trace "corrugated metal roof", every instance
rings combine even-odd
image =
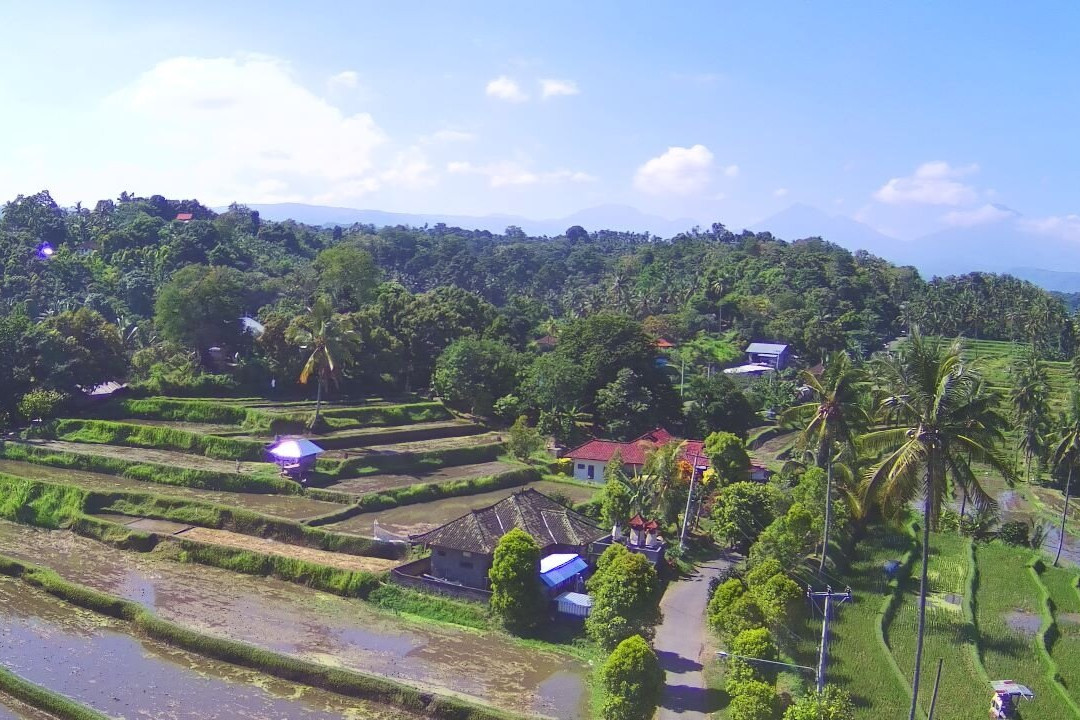
[[[303,438],[298,439],[290,439],[281,441],[269,449],[269,453],[275,457],[286,459],[297,459],[312,456],[325,452],[322,448],[313,442]]]
[[[746,349],[747,353],[781,355],[789,346],[785,344],[780,344],[759,342],[752,342]]]
[[[571,560],[546,572],[542,572],[540,576],[542,581],[549,587],[555,587],[565,581],[586,570],[588,566],[586,562],[580,556],[574,555]]]

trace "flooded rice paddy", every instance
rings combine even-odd
[[[567,483],[548,481],[537,481],[526,485],[467,496],[455,497],[361,514],[343,521],[322,526],[329,530],[371,536],[375,520],[381,530],[400,535],[417,534],[441,525],[477,509],[492,505],[524,488],[532,488],[544,494],[563,494],[576,503],[591,499],[600,488],[595,489]]]
[[[0,553],[53,568],[67,579],[138,602],[162,617],[202,631],[311,660],[399,679],[419,687],[466,695],[518,713],[540,713],[568,720],[585,717],[584,663],[561,653],[524,649],[508,636],[412,621],[379,610],[367,604],[269,578],[246,576],[207,566],[181,564],[162,556],[162,552],[143,554],[127,553],[65,531],[51,531],[0,522]],[[273,717],[294,717],[286,712]]]
[[[25,462],[0,459],[0,472],[31,479],[72,484],[89,490],[109,492],[135,492],[148,493],[246,509],[281,518],[299,520],[326,514],[341,509],[341,505],[300,496],[227,492],[152,483],[112,475],[57,468]]]
[[[31,440],[24,443],[36,447],[78,454],[111,457],[133,462],[140,462],[227,473],[237,473],[237,461],[217,459],[191,453],[177,451],[130,447],[117,445],[82,443],[59,440]],[[275,467],[271,463],[240,462],[240,474],[247,474],[269,467]]]
[[[23,678],[79,701],[115,718],[152,718],[166,720],[208,718],[303,718],[309,720],[330,720],[343,717],[373,719],[416,717],[400,709],[345,698],[327,692],[301,686],[128,635],[121,623],[83,611],[9,578],[0,578],[0,663]]]

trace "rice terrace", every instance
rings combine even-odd
[[[595,2],[195,3],[0,3],[0,102],[0,567],[0,720],[1080,720],[1080,218],[1076,190],[1080,4]]]

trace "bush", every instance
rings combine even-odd
[[[573,467],[574,461],[570,458],[560,458],[555,463],[555,472],[558,474],[568,476],[572,476],[573,472]]]
[[[622,641],[615,649],[600,670],[600,681],[606,695],[601,711],[604,720],[647,720],[653,716],[661,695],[663,684],[663,674],[654,651],[641,636],[635,635]]]
[[[778,698],[773,687],[766,683],[759,681],[742,682],[728,689],[731,699],[728,709],[728,720],[774,720],[779,711],[779,705]]]
[[[855,709],[849,693],[833,685],[826,685],[821,694],[812,691],[788,708],[783,716],[783,720],[853,720],[855,716]]]
[[[587,588],[593,599],[592,610],[585,623],[586,633],[603,648],[610,649],[632,635],[651,637],[655,625],[661,620],[658,607],[659,593],[659,582],[655,569],[643,555],[629,552],[622,544],[613,544],[600,556],[595,573],[587,582]]]
[[[714,590],[707,606],[707,618],[709,626],[718,634],[724,634],[727,621],[726,614],[728,610],[735,601],[747,593],[746,587],[740,579],[732,578],[725,581]]]
[[[726,487],[720,492],[712,513],[714,524],[713,533],[717,540],[725,545],[737,547],[744,552],[756,541],[760,533],[774,520],[778,492],[768,486],[752,482],[737,482]]]
[[[1002,524],[998,532],[998,538],[1007,544],[1025,547],[1029,545],[1029,524],[1023,521],[1010,521]]]
[[[540,548],[535,539],[519,528],[514,528],[500,538],[495,548],[492,567],[489,572],[492,593],[490,603],[492,611],[511,632],[520,633],[533,629],[542,619],[544,604],[544,596],[538,580],[538,572],[540,561]]]
[[[17,408],[20,415],[28,421],[39,419],[46,420],[54,418],[57,412],[68,399],[65,394],[55,390],[37,388],[28,392],[19,400]]]
[[[509,431],[508,448],[513,455],[521,460],[525,460],[544,448],[544,441],[539,432],[529,426],[526,416],[522,415],[514,422]]]
[[[735,637],[730,646],[732,655],[774,661],[778,661],[778,653],[769,630],[761,627],[742,631]],[[775,684],[777,672],[776,666],[766,663],[748,662],[734,657],[730,659],[726,679],[726,688],[730,694],[734,695],[740,684],[752,681],[758,681]]]

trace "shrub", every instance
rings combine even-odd
[[[663,685],[663,675],[656,654],[641,636],[634,635],[620,642],[600,670],[600,680],[606,695],[601,711],[604,720],[647,720],[652,717],[659,701]]]
[[[804,591],[796,582],[782,573],[776,573],[763,586],[759,586],[753,593],[761,609],[768,624],[775,627],[783,624],[799,612],[804,596]]]
[[[766,683],[759,681],[747,681],[727,689],[732,698],[728,708],[728,720],[774,720],[779,711],[778,698],[773,687]]]
[[[751,482],[737,482],[726,487],[720,492],[712,513],[714,524],[713,533],[717,540],[728,546],[734,546],[745,552],[757,539],[759,535],[775,518],[776,491],[769,486]]]
[[[742,581],[737,578],[731,578],[719,585],[714,591],[707,606],[707,617],[709,626],[718,634],[722,634],[726,625],[726,613],[734,601],[746,594],[747,590]]]
[[[67,396],[59,391],[39,388],[35,388],[27,393],[19,400],[17,408],[20,415],[28,421],[38,419],[46,420],[54,418],[58,410],[67,400]]]
[[[540,561],[540,548],[535,539],[519,528],[514,528],[500,538],[494,552],[493,563],[489,573],[492,593],[490,603],[493,613],[513,632],[520,633],[530,630],[538,624],[543,613],[544,596],[539,585],[538,572]]]
[[[555,472],[558,474],[568,476],[572,476],[573,472],[573,459],[569,458],[560,458],[555,463]]]
[[[593,599],[592,610],[585,623],[586,633],[603,648],[610,649],[632,635],[651,637],[655,625],[661,620],[658,607],[659,593],[659,582],[655,569],[642,554],[630,553],[622,544],[612,544],[599,558],[596,571],[586,584]]]
[[[732,655],[771,661],[778,661],[778,654],[769,629],[759,627],[742,631],[735,637],[730,646]],[[726,677],[726,687],[729,694],[733,694],[740,684],[752,681],[761,681],[774,685],[777,673],[776,666],[766,663],[755,663],[732,657],[730,661]]]
[[[523,414],[514,422],[509,431],[508,449],[517,458],[523,460],[527,459],[544,447],[544,441],[538,431],[528,425],[527,419]]]
[[[853,720],[855,716],[855,709],[850,694],[846,691],[833,685],[826,685],[821,693],[812,691],[788,708],[783,716],[783,720]]]
[[[1023,521],[1012,521],[1001,524],[998,534],[998,538],[1009,545],[1025,546],[1029,546],[1029,524]]]

